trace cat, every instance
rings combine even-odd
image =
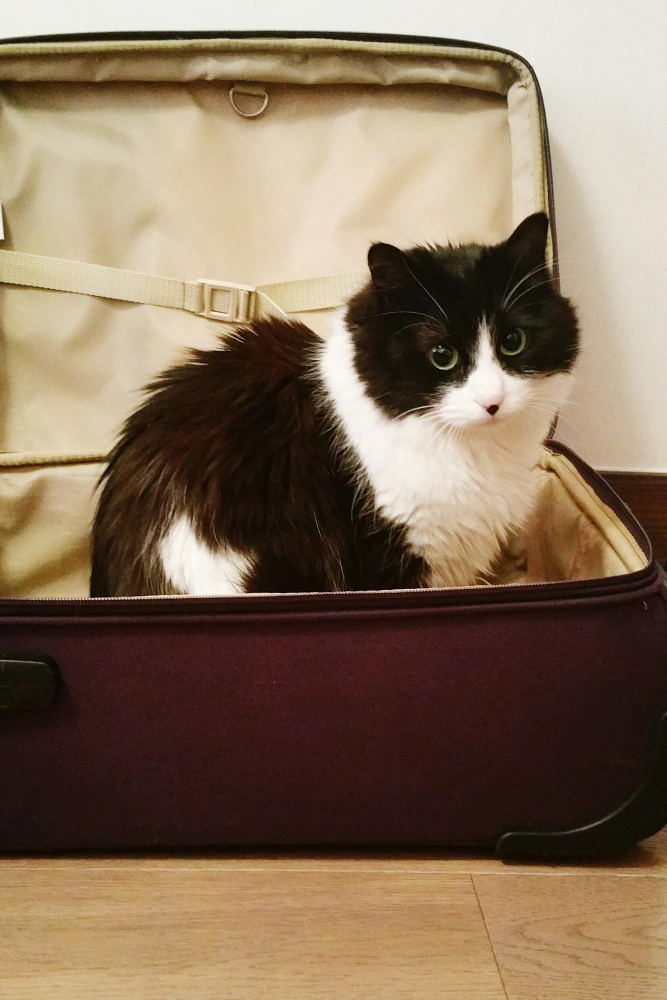
[[[147,398],[126,422],[103,477],[93,531],[91,587],[92,597],[171,594],[210,595],[470,586],[485,583],[507,538],[528,519],[534,499],[533,469],[554,416],[566,398],[580,344],[575,309],[556,290],[545,262],[548,216],[538,212],[524,220],[506,241],[496,245],[420,246],[404,251],[388,244],[375,243],[368,252],[369,282],[337,315],[331,335],[324,341],[300,322],[267,318],[223,336],[218,349],[192,352],[188,361],[163,373],[147,389]]]

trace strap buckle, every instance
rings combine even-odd
[[[204,279],[200,279],[198,283],[202,286],[204,298],[203,307],[200,313],[205,318],[227,323],[246,324],[252,321],[255,315],[256,303],[256,289],[252,286]]]

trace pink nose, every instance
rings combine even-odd
[[[494,416],[500,409],[505,397],[501,391],[497,393],[490,393],[486,396],[477,399],[478,404],[486,410],[489,415]]]

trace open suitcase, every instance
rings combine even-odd
[[[545,208],[555,226],[547,133],[540,88],[529,64],[511,52],[469,43],[426,39],[277,35],[40,38],[0,44],[0,185],[5,231],[0,254],[0,327],[3,343],[0,478],[0,850],[50,850],[202,845],[468,845],[512,855],[591,855],[620,850],[657,831],[667,820],[667,603],[661,574],[642,528],[601,478],[564,446],[547,442],[539,469],[540,509],[525,536],[512,543],[496,585],[463,589],[214,598],[87,599],[89,531],[95,484],[119,424],[138,401],[137,390],[189,346],[212,346],[221,321],[239,321],[275,303],[325,335],[332,311],[356,280],[371,241],[499,241],[529,213]]]

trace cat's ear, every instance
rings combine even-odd
[[[548,217],[543,211],[529,216],[521,222],[506,242],[504,246],[514,260],[521,263],[528,270],[546,262],[546,243],[549,225]]]
[[[374,286],[379,290],[388,290],[401,287],[405,283],[408,273],[403,252],[394,246],[386,243],[376,243],[371,246],[368,253],[368,264]]]

